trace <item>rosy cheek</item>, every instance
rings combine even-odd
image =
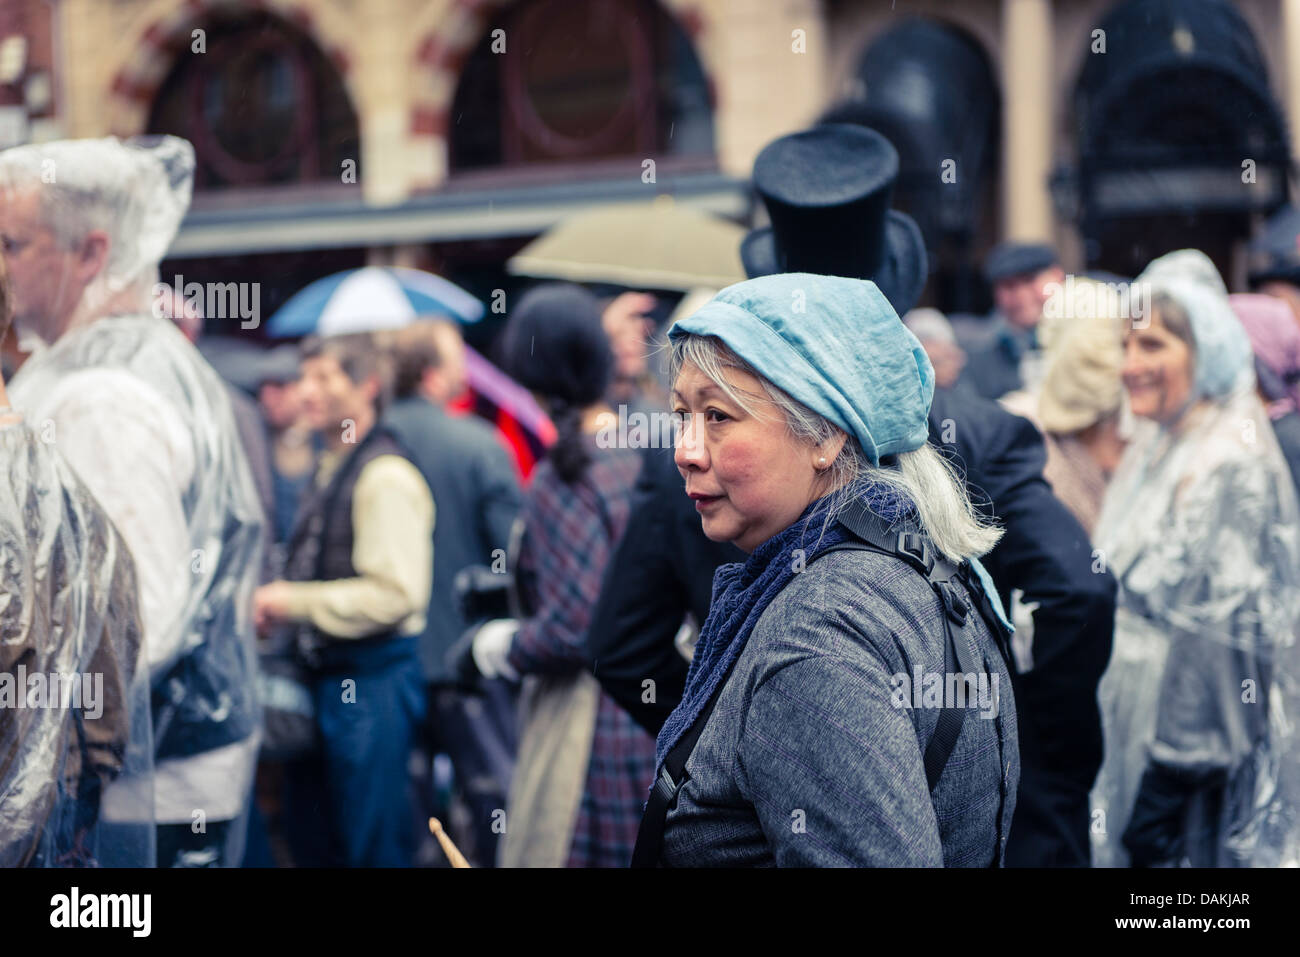
[[[733,493],[743,493],[746,487],[752,484],[754,479],[759,473],[760,450],[755,442],[741,440],[725,442],[717,451],[714,460],[714,465],[719,481],[724,487],[729,496]]]

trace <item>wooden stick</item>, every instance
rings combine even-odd
[[[437,839],[454,868],[471,868],[470,864],[444,830],[439,820],[431,817],[428,822],[429,829]]]

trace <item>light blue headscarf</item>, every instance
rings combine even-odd
[[[1148,284],[1152,295],[1164,291],[1187,312],[1195,344],[1195,370],[1193,388],[1195,398],[1222,398],[1244,383],[1244,378],[1253,368],[1253,355],[1249,337],[1232,309],[1224,283],[1212,261],[1200,250],[1184,249],[1167,254],[1152,261],[1138,278],[1137,282]]]
[[[882,457],[919,448],[928,440],[927,419],[934,392],[934,370],[919,341],[905,326],[874,283],[864,280],[799,273],[764,276],[729,286],[694,314],[675,323],[669,331],[670,340],[688,334],[716,336],[771,383],[856,438],[872,465],[878,465]]]

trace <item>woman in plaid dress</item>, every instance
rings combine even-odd
[[[518,767],[511,789],[501,863],[506,866],[626,867],[654,769],[654,740],[604,692],[590,674],[584,639],[609,557],[628,519],[630,496],[642,459],[635,450],[603,447],[596,435],[614,414],[604,400],[613,362],[596,299],[579,287],[553,283],[530,292],[518,305],[505,332],[504,355],[508,371],[547,406],[560,437],[534,472],[521,515],[524,535],[516,570],[520,596],[528,618],[488,624],[474,641],[474,656],[481,672],[525,679]]]

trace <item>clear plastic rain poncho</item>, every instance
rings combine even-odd
[[[18,417],[0,415],[0,559],[6,585],[0,596],[0,866],[151,866],[154,858],[151,793],[145,792],[134,823],[113,824],[100,819],[102,791],[121,777],[150,781],[153,761],[149,674],[145,658],[134,567],[128,551],[102,509],[54,449]]]
[[[158,825],[180,825],[197,836],[211,831],[226,863],[239,863],[259,737],[251,599],[259,572],[263,515],[225,388],[216,374],[170,321],[154,316],[150,297],[161,259],[189,203],[194,151],[184,140],[166,137],[136,146],[110,139],[27,146],[0,153],[0,189],[30,187],[32,170],[54,162],[60,195],[50,208],[72,203],[82,221],[99,222],[111,238],[109,265],[87,290],[66,329],[29,317],[19,334],[51,343],[33,352],[9,386],[11,403],[39,434],[43,430],[106,511],[131,551],[139,586],[151,683],[155,768],[151,780],[120,777],[104,792],[102,815],[108,821],[134,821],[148,804]],[[161,866],[212,861],[210,846],[160,862]]]
[[[1099,866],[1129,866],[1133,847],[1149,866],[1295,866],[1300,863],[1300,671],[1295,633],[1300,620],[1300,520],[1292,481],[1255,388],[1249,341],[1230,308],[1222,281],[1206,256],[1186,249],[1158,259],[1139,278],[1155,295],[1166,293],[1187,312],[1195,344],[1193,393],[1182,415],[1169,426],[1141,419],[1106,495],[1095,539],[1120,586],[1112,659],[1099,687],[1106,755],[1092,794],[1094,861]]]

